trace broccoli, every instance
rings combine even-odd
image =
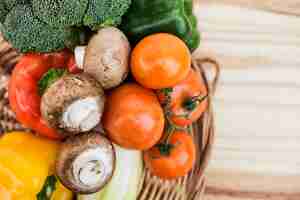
[[[32,5],[34,13],[38,18],[46,23],[51,26],[56,27],[63,27],[76,25],[77,26],[81,25],[82,21],[82,19],[86,11],[88,4],[88,0],[32,0]]]
[[[1,29],[5,38],[16,48],[22,53],[29,52],[50,52],[58,50],[65,48],[65,44],[70,41],[75,42],[79,37],[78,32],[70,28],[66,29],[62,28],[54,28],[41,21],[33,15],[32,9],[30,5],[17,5],[8,13]]]
[[[131,0],[89,0],[88,8],[84,17],[83,21],[84,25],[88,26],[94,30],[107,25],[115,26],[120,24],[121,22],[122,17],[128,9],[131,3]]]
[[[3,1],[0,1],[0,23],[3,23],[8,12],[5,6]]]
[[[76,26],[81,26],[83,25],[91,27],[92,29],[96,29],[102,26],[107,25],[120,25],[122,15],[126,12],[130,5],[131,0],[32,0],[32,5],[35,15],[39,17],[44,22],[51,26],[57,27]]]
[[[103,26],[110,25],[112,26],[119,25],[122,17],[130,6],[131,0],[0,0],[0,30],[5,38],[7,40],[17,49],[22,53],[29,52],[51,52],[63,49],[64,47],[72,48],[81,43],[85,38],[87,32],[84,28],[90,27],[93,31]]]
[[[30,2],[30,0],[2,0],[0,1],[4,1],[5,5],[6,5],[6,9],[9,10],[13,9],[16,5],[18,5],[29,4]]]

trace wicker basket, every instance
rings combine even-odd
[[[164,181],[156,177],[151,175],[149,171],[145,168],[140,184],[140,189],[139,200],[202,200],[205,188],[205,178],[204,173],[210,158],[215,135],[212,106],[211,101],[212,96],[215,90],[219,75],[219,65],[214,61],[210,59],[200,59],[202,60],[193,59],[193,67],[203,76],[209,92],[209,106],[207,111],[199,121],[189,128],[190,133],[193,135],[197,150],[197,161],[195,166],[191,172],[186,176],[177,180],[171,181]],[[0,133],[7,132],[14,130],[26,130],[19,124],[18,124],[13,113],[9,107],[7,93],[7,83],[9,79],[9,73],[20,57],[20,56],[8,43],[4,41],[0,34]],[[214,79],[210,82],[207,81],[204,67],[203,66],[204,63],[208,63],[212,64],[215,71]]]

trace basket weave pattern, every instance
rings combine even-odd
[[[15,115],[11,110],[9,106],[7,89],[9,78],[9,73],[21,56],[20,54],[15,51],[9,43],[5,41],[0,32],[0,134],[6,132],[22,130],[26,130],[22,125],[17,122],[15,118]]]
[[[204,173],[210,158],[215,135],[214,134],[214,128],[213,113],[211,99],[215,90],[219,75],[219,65],[214,60],[208,59],[193,59],[193,66],[195,70],[202,75],[207,86],[209,95],[208,100],[209,104],[208,109],[198,121],[188,128],[190,134],[193,136],[196,147],[197,157],[196,164],[190,173],[186,177],[171,181],[165,181],[151,175],[151,173],[145,168],[140,184],[138,200],[199,200],[203,199],[205,187],[205,178]],[[7,89],[9,78],[9,73],[19,59],[21,55],[16,52],[11,46],[11,45],[4,40],[0,33],[0,134],[6,132],[17,130],[27,130],[17,122],[14,114],[9,107]],[[211,63],[215,72],[215,76],[212,82],[207,81],[203,63]]]

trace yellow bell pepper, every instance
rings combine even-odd
[[[50,176],[54,174],[54,167],[56,156],[60,143],[39,137],[32,134],[19,132],[18,132],[4,134],[0,139],[0,200],[36,200],[39,193],[43,189],[48,192],[49,188],[45,189],[44,185]],[[43,198],[43,200],[71,200],[73,196],[72,192],[68,190],[60,183],[56,179],[53,189],[55,189],[50,198]],[[52,178],[56,178],[53,175]]]

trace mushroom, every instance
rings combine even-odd
[[[83,47],[77,48],[75,54],[80,65],[81,59],[79,54],[83,55],[83,52],[85,52],[84,57],[83,68],[84,72],[88,73],[101,83],[104,89],[110,89],[117,86],[126,79],[129,71],[129,66],[130,44],[128,40],[124,34],[118,29],[113,27],[108,27],[99,30],[90,40],[86,49]]]
[[[100,84],[93,78],[86,74],[68,74],[63,76],[55,82],[47,89],[42,97],[41,104],[41,112],[42,116],[48,123],[52,127],[57,129],[64,136],[68,136],[83,132],[88,132],[99,124],[103,112],[105,100],[104,92]]]
[[[81,134],[69,138],[62,144],[61,149],[58,155],[56,163],[56,174],[62,183],[68,188],[74,192],[82,194],[88,194],[97,192],[101,189],[109,182],[113,175],[115,168],[116,157],[114,148],[111,142],[103,136],[97,133],[91,132],[89,133]]]

